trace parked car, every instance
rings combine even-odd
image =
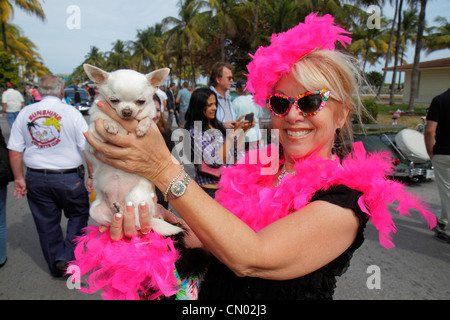
[[[399,178],[414,181],[429,179],[434,178],[434,169],[430,159],[426,151],[423,134],[415,130],[408,129],[404,126],[394,125],[365,125],[364,129],[358,126],[354,126],[354,141],[362,141],[365,148],[368,152],[379,151],[384,151],[389,152],[392,158],[395,169],[393,173],[393,178]]]
[[[91,101],[86,90],[82,88],[78,87],[77,88],[79,93],[80,93],[81,101],[80,106],[79,104],[78,109],[82,114],[86,115],[88,112],[91,106]],[[73,86],[73,85],[64,89],[64,94],[68,96],[70,99],[70,105],[75,106],[74,98],[75,94],[74,88],[77,86]]]

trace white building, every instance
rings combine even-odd
[[[414,102],[416,104],[430,104],[434,97],[442,93],[450,88],[450,58],[443,58],[445,59],[440,59],[422,62],[419,63],[419,73],[418,90],[417,90]],[[403,102],[408,103],[410,94],[411,84],[411,77],[413,66],[413,64],[407,64],[396,67],[398,72],[405,72],[405,79],[403,95]],[[393,67],[383,69],[383,71],[393,71]]]

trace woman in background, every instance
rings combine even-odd
[[[189,131],[191,138],[191,154],[194,155],[194,160],[200,159],[204,162],[203,166],[208,165],[217,172],[225,165],[234,163],[235,159],[235,150],[242,148],[245,142],[245,133],[255,124],[249,124],[248,121],[241,121],[243,116],[236,122],[235,129],[227,133],[223,124],[216,118],[217,106],[217,96],[210,88],[199,88],[193,92],[186,115],[186,121],[185,128]],[[197,164],[195,180],[203,189],[208,194],[214,199],[218,187],[220,176],[214,176],[203,171]],[[236,149],[234,148],[235,144],[235,138],[237,138]]]

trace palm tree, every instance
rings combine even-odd
[[[391,58],[390,54],[391,52],[393,38],[395,27],[396,17],[397,19],[398,7],[399,1],[395,0],[395,7],[394,16],[392,20],[392,22],[389,40],[388,48],[385,60],[385,69],[387,68]],[[380,96],[383,88],[386,76],[387,71],[384,71],[383,74],[381,84],[378,90],[377,94],[377,98],[378,100]],[[391,4],[392,4],[392,0],[389,0]]]
[[[416,8],[411,8],[403,12],[402,27],[401,43],[400,63],[404,63],[404,57],[405,49],[408,43],[414,44],[415,42],[417,26],[417,21],[418,17],[416,13]],[[400,76],[401,76],[399,73],[398,89],[400,89],[400,83],[401,85]]]
[[[27,11],[27,13],[35,15],[43,21],[45,21],[45,15],[40,3],[39,0],[0,0],[0,20],[2,35],[3,47],[4,51],[8,51],[7,34],[7,26],[12,18],[14,13],[14,9],[13,5],[23,10]]]
[[[394,66],[391,84],[390,87],[390,106],[394,105],[394,95],[395,81],[398,63],[400,47],[401,34],[401,30],[402,22],[401,23],[402,15],[402,10],[403,0],[399,0],[398,11],[397,31],[396,40],[395,51],[394,62]]]
[[[213,12],[213,16],[218,23],[219,28],[220,32],[220,46],[221,60],[223,61],[227,60],[225,52],[225,45],[228,36],[233,36],[238,28],[245,28],[250,25],[250,22],[244,17],[242,13],[246,10],[245,6],[238,0],[209,0],[209,4]]]
[[[133,57],[137,62],[137,71],[144,73],[147,73],[151,70],[161,67],[162,62],[161,57],[164,50],[163,30],[164,26],[163,23],[156,23],[155,25],[144,30],[138,30],[137,36],[137,40],[133,42],[131,46],[134,50]]]
[[[348,48],[351,53],[356,56],[360,56],[363,62],[362,65],[362,71],[365,72],[367,61],[372,65],[377,63],[378,59],[386,54],[388,49],[388,44],[386,40],[387,36],[384,28],[379,29],[375,28],[370,29],[365,25],[368,15],[364,10],[359,19],[360,23],[356,23],[352,30],[352,42]],[[382,18],[382,26],[387,22]]]
[[[14,60],[19,66],[20,73],[22,77],[33,79],[36,76],[41,76],[49,71],[44,65],[41,57],[37,50],[37,46],[28,38],[24,36],[22,30],[17,26],[13,24],[8,24],[6,28],[6,32],[8,44],[8,51],[14,58]]]
[[[268,6],[266,7],[267,12],[266,15],[268,19],[268,23],[271,33],[278,33],[286,31],[291,28],[297,25],[302,19],[300,16],[303,15],[306,10],[303,11],[300,9],[305,7],[299,4],[302,2],[298,0],[268,0],[267,2]]]
[[[420,0],[420,10],[418,24],[418,28],[416,42],[414,61],[413,66],[411,78],[411,85],[409,101],[407,112],[414,113],[414,104],[415,96],[417,91],[419,74],[419,69],[420,55],[422,48],[423,32],[425,28],[425,17],[427,0]]]
[[[426,48],[426,53],[428,54],[432,52],[444,49],[450,49],[450,24],[446,18],[442,17],[437,17],[434,21],[439,23],[439,27],[432,27],[427,30],[429,35],[425,39],[424,47]]]
[[[176,58],[177,62],[177,73],[181,79],[183,73],[184,65],[183,61],[186,57],[188,59],[191,71],[192,82],[195,87],[196,83],[196,67],[194,63],[194,55],[203,46],[203,38],[200,33],[203,28],[202,24],[211,12],[201,10],[207,6],[206,1],[198,0],[180,0],[179,4],[180,8],[179,17],[168,17],[163,20],[163,25],[167,27],[172,26],[167,32],[168,37],[167,48],[168,55]]]
[[[118,39],[113,45],[112,50],[108,54],[105,66],[105,70],[110,71],[121,69],[128,69],[132,68],[131,55],[129,50],[124,42]]]
[[[85,59],[84,63],[87,63],[96,66],[100,68],[104,68],[105,60],[104,55],[103,53],[99,51],[99,48],[95,46],[91,46],[90,51],[85,57]]]

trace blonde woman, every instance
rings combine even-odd
[[[249,156],[236,166],[225,169],[214,201],[194,181],[184,184],[186,174],[180,164],[174,163],[157,130],[152,130],[142,139],[132,134],[112,136],[106,133],[99,122],[97,129],[109,144],[103,143],[88,134],[87,139],[97,149],[109,157],[98,157],[106,163],[142,175],[167,192],[172,205],[184,220],[184,224],[213,256],[199,293],[199,299],[332,299],[337,277],[344,273],[354,252],[364,241],[363,231],[368,220],[372,221],[380,232],[380,243],[387,247],[393,246],[388,235],[394,227],[386,205],[399,198],[402,202],[402,215],[407,207],[417,207],[433,226],[435,218],[408,197],[402,185],[384,178],[390,164],[384,155],[367,155],[360,145],[355,145],[355,149],[347,159],[340,159],[333,148],[338,137],[350,131],[350,115],[361,107],[358,101],[358,75],[352,58],[335,50],[335,44],[339,42],[344,45],[350,42],[347,32],[334,24],[334,20],[329,14],[322,17],[312,14],[295,28],[273,37],[271,45],[258,50],[249,65],[248,88],[255,96],[255,101],[272,112],[273,127],[279,131],[280,147],[271,146],[271,161],[277,164],[277,170],[271,174],[262,174],[269,163],[252,163]],[[111,236],[115,240],[139,235],[125,214],[111,224]],[[152,145],[157,152],[146,152],[144,145]],[[141,208],[142,219],[148,214],[147,209]],[[169,221],[174,220],[169,214],[162,212]]]

